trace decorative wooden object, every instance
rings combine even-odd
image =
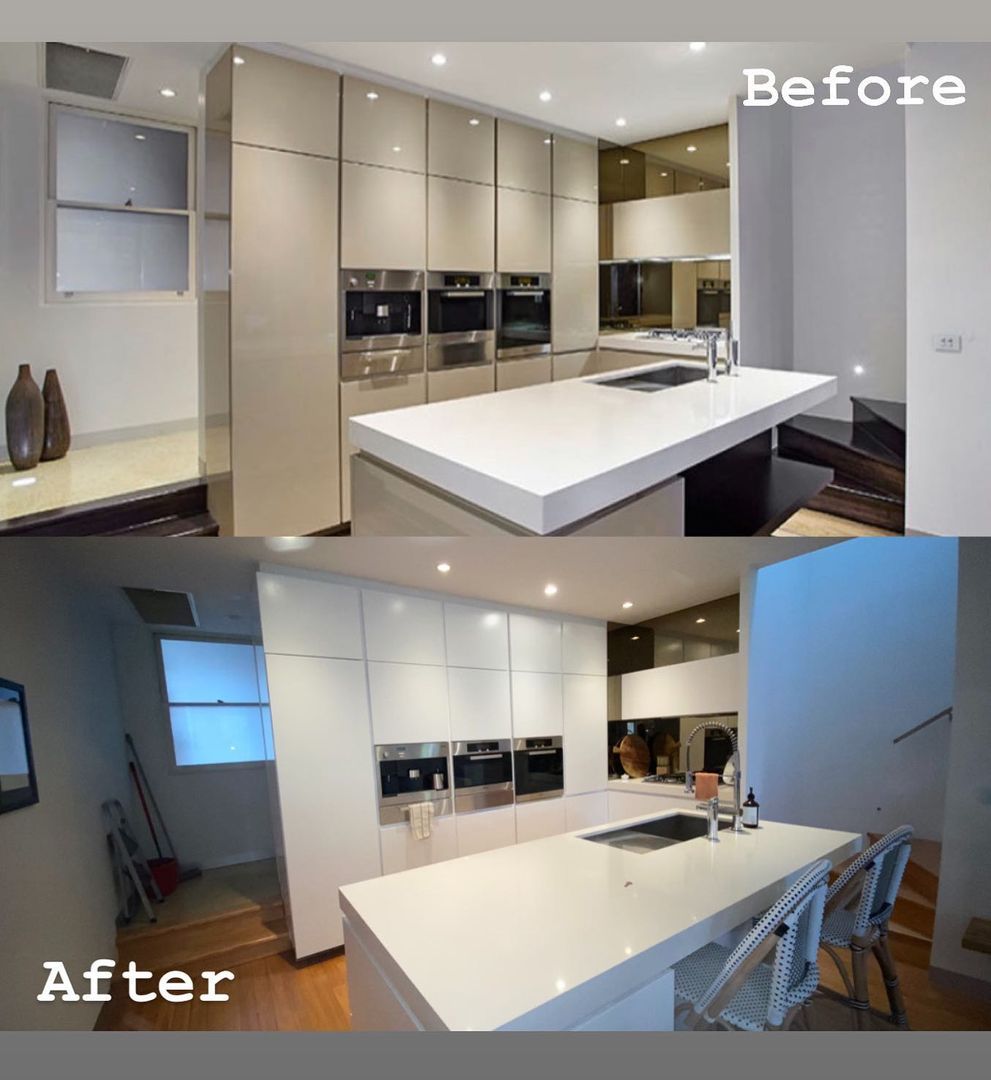
[[[22,364],[18,370],[18,375],[7,398],[5,412],[7,445],[9,457],[15,469],[24,470],[34,468],[41,458],[44,434],[44,405],[41,392],[31,375],[30,365]]]
[[[625,772],[633,778],[642,778],[648,774],[650,762],[650,753],[646,743],[640,736],[627,734],[620,743],[620,759]]]
[[[47,369],[42,390],[44,408],[44,433],[41,461],[57,460],[65,456],[71,444],[71,431],[68,413],[57,372],[53,369]]]

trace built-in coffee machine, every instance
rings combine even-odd
[[[379,818],[382,825],[403,823],[407,818],[408,807],[418,803],[428,802],[432,804],[435,816],[450,814],[452,809],[450,783],[449,742],[380,745],[375,747],[379,776]]]
[[[462,813],[488,809],[512,803],[514,797],[512,755],[510,739],[455,742],[453,747],[454,795],[456,812]]]
[[[422,372],[424,366],[423,271],[341,270],[341,379],[348,380],[380,375]]]

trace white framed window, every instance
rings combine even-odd
[[[173,752],[173,761],[176,769],[230,767],[256,765],[274,758],[270,711],[264,656],[261,646],[249,639],[175,635],[156,635],[163,703],[168,720]]]
[[[195,289],[195,131],[191,128],[55,103],[49,103],[49,157],[46,226],[46,293],[48,301],[123,300],[171,300],[193,298]]]

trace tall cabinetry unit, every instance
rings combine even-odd
[[[217,303],[204,320],[203,375],[206,419],[205,450],[211,508],[223,532],[245,535],[304,534],[340,524],[337,331],[338,143],[338,74],[236,45],[225,53],[206,78],[207,137],[206,187],[217,195],[221,184],[229,183],[229,213],[225,214],[218,195],[204,222],[211,276],[218,285],[225,257],[230,271],[229,342],[225,351]]]
[[[344,944],[336,897],[339,886],[379,875],[381,869],[372,748],[359,589],[285,574],[260,572],[257,579],[271,708],[277,784],[281,859],[280,871],[291,934],[297,959]]]
[[[553,146],[553,210],[552,277],[554,292],[552,311],[553,376],[555,380],[592,372],[598,335],[599,313],[598,269],[599,255],[598,158],[597,145],[555,135]]]

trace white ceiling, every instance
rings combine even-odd
[[[69,575],[97,589],[108,617],[116,621],[134,621],[137,617],[119,589],[123,585],[193,592],[204,629],[244,633],[256,631],[254,572],[260,562],[331,572],[411,588],[425,589],[493,602],[615,621],[632,623],[733,593],[747,568],[766,565],[815,550],[834,541],[819,539],[693,539],[688,541],[644,538],[450,539],[331,538],[303,541],[306,547],[279,551],[280,540],[219,539],[206,542],[122,538],[49,543],[45,554]],[[544,586],[552,581],[560,591],[551,599],[544,595]],[[451,565],[450,573],[442,574],[435,567],[443,561]],[[634,608],[622,609],[625,600],[633,600]]]
[[[809,43],[709,43],[702,52],[692,52],[686,43],[355,43],[255,43],[262,47],[366,74],[450,99],[470,101],[556,129],[627,143],[726,121],[730,96],[745,91],[744,66],[768,66],[783,78],[797,73],[818,79],[836,62],[848,63],[861,70],[901,61],[904,43],[826,41]],[[119,105],[165,118],[189,120],[197,115],[200,76],[224,47],[221,43],[174,43],[152,44],[73,42],[132,57],[120,95]],[[0,80],[38,86],[39,64],[37,43],[0,44]],[[431,64],[431,56],[440,50],[448,59],[443,68]],[[178,91],[175,99],[163,99],[158,91],[166,85]],[[552,100],[544,105],[537,97],[543,89],[552,92]],[[621,130],[614,121],[622,115],[629,123]]]

